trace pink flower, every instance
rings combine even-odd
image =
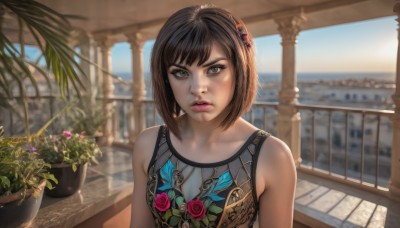
[[[193,199],[187,203],[187,208],[188,212],[192,218],[196,219],[197,220],[201,220],[205,217],[206,211],[204,205],[202,201],[198,199]]]
[[[72,132],[68,131],[63,131],[63,136],[68,139],[72,136]]]
[[[29,151],[33,153],[35,153],[37,150],[34,146],[30,145],[29,146]]]
[[[157,194],[154,204],[153,204],[155,208],[159,211],[163,212],[169,209],[170,207],[170,202],[168,196],[165,192],[160,193],[162,194]]]

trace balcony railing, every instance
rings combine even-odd
[[[299,169],[314,174],[321,175],[351,184],[379,191],[386,190],[390,176],[391,146],[393,132],[391,118],[395,112],[391,111],[325,106],[300,105],[295,106],[301,114],[301,155],[302,160]],[[132,134],[134,127],[132,97],[113,97],[115,110],[112,116],[114,141],[126,144],[132,142]],[[244,118],[259,128],[276,135],[276,128],[278,103],[268,102],[255,102],[251,110],[245,114]],[[40,126],[53,116],[56,111],[66,103],[51,96],[44,96],[39,99],[31,97],[28,101],[29,112],[31,120],[34,124],[30,132],[34,132]],[[0,110],[0,125],[4,125],[8,134],[24,134],[21,125],[21,121],[17,121],[15,115],[8,110]],[[155,109],[152,99],[144,100],[145,126],[148,127],[164,123]],[[59,130],[57,126],[51,126],[51,131]],[[63,124],[62,118],[55,124]]]
[[[303,170],[325,174],[331,177],[345,180],[349,183],[359,184],[376,189],[383,190],[387,190],[388,182],[390,177],[391,155],[391,146],[393,134],[392,122],[390,118],[394,115],[394,111],[322,106],[300,105],[296,105],[301,114],[302,121],[301,138],[301,150],[302,162],[299,168]]]

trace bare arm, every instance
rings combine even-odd
[[[137,138],[134,145],[134,149],[132,159],[132,164],[134,180],[134,188],[132,200],[131,223],[130,228],[155,227],[154,221],[150,210],[147,205],[146,200],[147,172],[147,168],[151,158],[154,148],[158,130],[158,128],[154,128],[143,131]]]
[[[265,141],[259,158],[259,163],[257,167],[257,172],[260,172],[261,180],[263,190],[259,198],[260,205],[259,218],[259,223],[260,227],[288,228],[293,226],[293,221],[294,199],[297,174],[296,176],[296,170],[290,149],[279,139],[272,137]]]

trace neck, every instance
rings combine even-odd
[[[214,142],[223,138],[229,135],[229,132],[233,129],[236,124],[243,122],[244,121],[240,118],[232,125],[227,129],[225,129],[219,126],[220,121],[213,121],[205,123],[206,122],[197,122],[190,119],[185,115],[181,117],[180,124],[180,130],[182,141],[189,141],[196,142],[201,144],[205,144]]]

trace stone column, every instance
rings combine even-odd
[[[141,33],[137,32],[127,33],[126,35],[130,44],[132,52],[132,67],[133,77],[132,84],[132,88],[133,116],[133,125],[134,123],[133,129],[130,129],[129,135],[129,139],[130,143],[133,143],[138,135],[145,127],[145,120],[144,105],[143,101],[146,93],[144,79],[143,53],[143,46],[145,41]]]
[[[400,137],[400,45],[398,44],[397,56],[396,79],[396,87],[395,92],[392,96],[393,101],[395,106],[395,111],[394,115],[392,119],[393,125],[393,132],[391,162],[391,175],[389,189],[391,196],[395,198],[400,199],[400,145],[399,141]],[[400,43],[400,2],[397,2],[394,7],[394,12],[396,12],[398,17],[397,19],[398,23],[398,40]]]
[[[85,107],[88,107],[88,111],[90,112],[94,109],[90,107],[94,107],[96,103],[97,87],[96,73],[96,69],[95,65],[89,62],[96,62],[96,47],[95,42],[92,36],[87,33],[85,33],[80,36],[80,40],[79,45],[81,54],[85,59],[80,59],[80,65],[87,78],[84,80],[85,86],[85,91],[83,91],[84,95],[84,103]],[[88,113],[91,114],[93,113]]]
[[[300,26],[305,20],[304,16],[301,14],[274,19],[278,26],[278,30],[282,38],[282,71],[281,88],[279,94],[278,116],[277,125],[277,136],[285,142],[290,148],[296,165],[297,167],[301,163],[300,144],[301,137],[300,132],[300,115],[295,106],[297,102],[298,93],[297,82],[295,56],[295,52],[297,40],[297,36],[300,30]]]
[[[115,104],[112,99],[114,94],[114,86],[112,78],[110,74],[112,69],[111,68],[111,48],[115,42],[106,36],[102,36],[97,39],[98,45],[100,46],[101,56],[102,57],[101,66],[105,71],[103,71],[103,107],[106,112],[109,113],[113,112]],[[103,136],[101,142],[103,144],[109,146],[111,145],[114,139],[113,128],[113,123],[111,117],[106,121],[103,127]]]

